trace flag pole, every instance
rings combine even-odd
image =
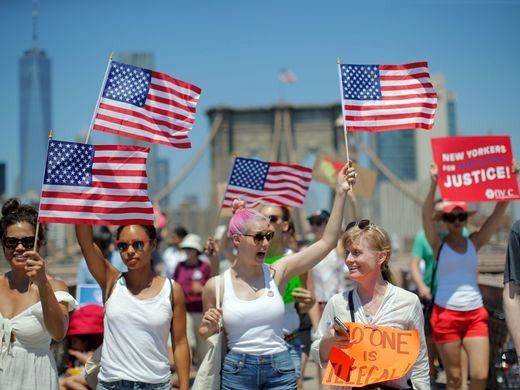
[[[347,161],[350,161],[348,144],[347,129],[345,121],[346,116],[345,114],[345,110],[344,95],[342,79],[341,70],[341,62],[339,57],[337,57],[337,63],[339,80],[340,92],[341,101],[342,117],[343,130],[345,145],[346,155]]]
[[[35,234],[35,238],[33,247],[33,251],[37,251],[38,241],[38,236],[40,228],[40,222],[39,218],[40,210],[38,210],[37,225],[36,223]],[[49,140],[48,145],[46,156],[46,160],[47,160],[48,154],[49,143],[53,138],[53,133],[52,128],[49,132],[48,139]],[[46,167],[45,165],[44,172],[44,177],[42,181],[42,189],[40,193],[40,204],[39,209],[41,205],[41,200],[43,189],[44,180],[45,176],[45,171]],[[31,278],[30,280],[29,278],[28,288],[27,292],[29,292],[32,282]]]
[[[87,144],[92,130],[96,115],[100,102],[105,84],[108,77],[109,71],[111,67],[111,63],[113,58],[113,53],[111,53],[109,57],[109,59],[107,67],[102,84],[101,88],[95,108],[91,121],[86,138],[84,143]]]

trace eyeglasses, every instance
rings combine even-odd
[[[146,240],[142,239],[141,240],[129,241],[130,242],[121,241],[117,241],[116,244],[117,249],[121,252],[128,250],[129,246],[132,246],[134,250],[141,250],[145,247],[143,246],[150,240]]]
[[[360,229],[362,230],[368,228],[366,227],[370,226],[370,220],[366,219],[363,219],[359,221],[353,221],[346,225],[345,232],[351,229],[356,226]]]
[[[278,222],[278,221],[282,219],[282,217],[275,215],[270,215],[266,217],[269,219],[269,222],[274,224]]]
[[[4,246],[5,247],[10,250],[14,250],[20,243],[25,249],[30,249],[34,247],[35,237],[36,236],[27,236],[25,237],[3,237],[2,241]]]
[[[453,223],[457,220],[461,222],[465,222],[466,221],[468,217],[468,213],[464,212],[460,213],[456,213],[458,214],[450,213],[444,213],[442,216],[442,220],[445,222],[449,223]]]
[[[268,231],[266,232],[259,232],[253,235],[251,234],[241,234],[244,236],[253,237],[254,240],[256,244],[259,244],[263,242],[265,238],[268,242],[273,238],[275,233],[272,231]]]

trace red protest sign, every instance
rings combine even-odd
[[[458,136],[452,137],[432,138],[432,145],[433,157],[439,171],[438,183],[443,200],[472,202],[489,201],[499,201],[520,199],[517,177],[512,171],[512,152],[510,136]]]

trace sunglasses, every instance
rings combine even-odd
[[[449,223],[453,223],[457,220],[461,222],[465,222],[466,221],[468,217],[468,213],[464,212],[462,213],[456,213],[458,214],[450,213],[444,213],[442,216],[442,220],[445,222]]]
[[[282,217],[275,215],[270,215],[268,216],[269,222],[274,224],[278,222],[280,220],[282,220]]]
[[[317,218],[316,219],[312,218],[309,220],[309,224],[312,226],[318,226],[318,227],[322,225],[325,221],[321,219]]]
[[[275,233],[272,231],[268,231],[266,232],[259,232],[253,235],[251,234],[241,234],[244,236],[253,237],[255,243],[258,244],[262,243],[264,240],[265,238],[268,242],[271,241],[274,236]]]
[[[133,249],[137,251],[138,250],[143,250],[145,244],[150,240],[146,240],[142,239],[141,240],[137,240],[128,242],[122,241],[117,241],[116,244],[117,249],[121,252],[127,251],[130,245]]]
[[[360,229],[362,230],[367,228],[370,224],[370,220],[366,219],[363,219],[359,221],[353,221],[346,225],[345,232],[346,232],[356,226]]]
[[[25,237],[20,237],[22,238],[14,237],[4,237],[2,240],[4,248],[5,247],[10,250],[14,250],[20,243],[25,249],[30,249],[34,248],[35,236],[27,236]]]

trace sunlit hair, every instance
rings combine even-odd
[[[253,221],[258,220],[262,221],[269,222],[268,218],[261,213],[253,209],[249,208],[245,208],[245,204],[243,201],[236,199],[233,200],[232,209],[233,215],[229,222],[228,227],[228,231],[227,233],[230,238],[236,234],[242,234],[246,233],[249,225]]]
[[[387,255],[385,262],[381,265],[381,272],[384,280],[393,283],[393,279],[388,264],[390,260],[392,248],[390,239],[387,232],[383,228],[371,223],[369,225],[362,229],[357,226],[355,226],[344,233],[341,239],[343,247],[346,250],[356,244],[359,244],[361,238],[365,238],[370,249],[376,252],[385,252]]]

